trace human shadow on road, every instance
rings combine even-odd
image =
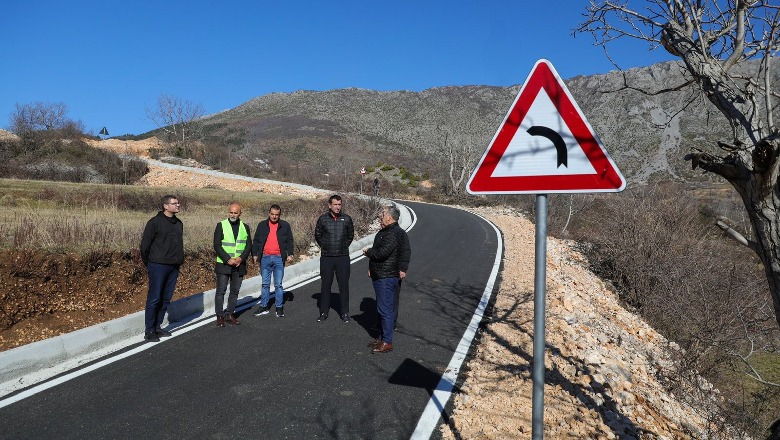
[[[408,386],[425,389],[428,393],[432,397],[434,392],[437,388],[441,380],[441,374],[411,359],[407,358],[401,364],[393,373],[389,378],[388,382],[395,385]],[[459,392],[459,387],[453,387],[453,392]]]

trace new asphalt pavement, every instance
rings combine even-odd
[[[402,439],[437,436],[435,428],[448,394],[435,395],[450,388],[441,377],[455,377],[458,365],[452,358],[465,355],[472,334],[489,297],[501,242],[496,229],[481,217],[450,207],[404,202],[415,211],[416,223],[409,233],[412,250],[411,264],[401,294],[399,320],[392,353],[372,354],[366,344],[377,335],[370,330],[376,319],[376,305],[365,258],[353,261],[350,285],[351,322],[345,324],[338,318],[339,296],[334,294],[329,320],[317,322],[320,278],[286,288],[285,317],[251,315],[256,305],[239,313],[241,325],[216,328],[212,317],[179,330],[159,343],[143,343],[143,351],[124,357],[112,354],[116,361],[0,408],[0,439],[217,439],[240,438],[283,439]],[[334,280],[332,292],[339,291]]]

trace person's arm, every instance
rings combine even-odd
[[[145,226],[140,245],[140,255],[144,265],[148,267],[150,250],[156,231],[156,225],[151,219]]]
[[[401,279],[405,278],[408,268],[411,254],[411,250],[408,235],[405,231],[401,230],[400,234],[401,236],[401,241],[402,249],[399,260],[400,272],[400,277]]]
[[[262,252],[260,239],[261,235],[261,231],[260,230],[262,222],[259,222],[257,226],[253,241],[252,242],[252,246],[253,262],[257,263]]]
[[[245,262],[253,252],[252,245],[252,238],[250,228],[247,224],[242,222],[241,225],[245,228],[247,235],[247,244],[239,257],[241,260],[241,262]]]
[[[351,217],[349,217],[349,221],[347,223],[346,235],[348,242],[347,240],[347,245],[351,244],[354,239],[354,225]]]
[[[392,234],[383,234],[378,243],[374,242],[374,246],[365,251],[365,255],[372,260],[378,261],[382,261],[388,258],[396,249],[398,245],[397,241]]]
[[[321,223],[321,221],[322,217],[320,216],[317,220],[315,226],[314,235],[315,241],[318,245],[318,246],[322,247],[322,242],[324,227]]]
[[[216,254],[223,262],[223,264],[230,264],[229,261],[233,258],[222,248],[222,242],[224,238],[221,223],[218,223],[215,229],[213,240],[213,244],[214,250]]]
[[[285,243],[287,258],[287,262],[291,262],[293,260],[294,250],[294,239],[292,229],[290,225],[286,221],[286,231],[287,231]]]

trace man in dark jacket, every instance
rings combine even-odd
[[[243,279],[247,272],[246,263],[252,252],[250,227],[239,219],[243,209],[239,203],[234,202],[229,204],[228,217],[217,224],[213,235],[213,248],[216,254],[215,272],[216,276],[215,310],[217,327],[224,327],[225,322],[239,326],[240,322],[234,314],[238,296]],[[229,283],[230,288],[227,307],[223,312],[224,298]]]
[[[184,260],[183,231],[183,223],[175,216],[179,211],[180,204],[177,197],[173,195],[166,195],[161,198],[162,211],[148,221],[144,230],[140,246],[140,254],[143,262],[147,269],[149,281],[148,291],[145,309],[145,339],[154,342],[159,341],[159,336],[170,336],[169,332],[160,327],[174,292],[179,273],[179,269]]]
[[[393,347],[394,325],[394,298],[399,279],[401,259],[403,258],[404,247],[402,231],[397,222],[400,216],[400,212],[396,206],[392,205],[383,208],[380,218],[382,229],[377,233],[372,247],[363,250],[364,255],[369,258],[369,273],[376,293],[377,311],[381,320],[381,336],[368,344],[373,353],[386,353],[392,351]]]
[[[284,273],[284,265],[292,261],[294,249],[294,242],[292,230],[288,222],[280,220],[281,208],[278,204],[272,204],[269,210],[269,216],[267,220],[258,223],[252,248],[255,262],[259,261],[262,278],[261,296],[260,305],[253,315],[258,316],[267,314],[271,311],[269,303],[271,277],[273,274],[275,298],[275,309],[277,317],[284,317],[283,299],[284,293],[282,285]]]
[[[341,211],[342,207],[342,198],[338,195],[332,195],[328,202],[328,212],[318,218],[315,228],[315,240],[321,249],[320,266],[320,274],[322,282],[320,293],[320,314],[318,318],[319,323],[327,319],[330,306],[331,290],[334,273],[339,287],[341,308],[341,319],[346,323],[350,322],[349,309],[349,286],[350,268],[349,247],[354,238],[354,226],[351,217]]]

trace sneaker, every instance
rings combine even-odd
[[[327,319],[328,318],[328,314],[326,313],[320,313],[320,314],[317,320],[319,322],[321,322]]]
[[[146,341],[155,342],[159,342],[160,339],[159,338],[155,332],[146,332],[144,336],[144,338]]]
[[[286,316],[284,314],[284,308],[282,307],[276,309],[276,317],[280,317],[279,318]]]
[[[344,323],[348,323],[350,322],[350,318],[349,314],[344,313],[341,317]]]
[[[254,316],[258,316],[265,315],[270,313],[270,306],[262,306],[256,310],[253,314]]]
[[[156,335],[157,333],[158,337],[169,337],[173,335],[168,331],[161,328],[157,328],[156,331]]]

